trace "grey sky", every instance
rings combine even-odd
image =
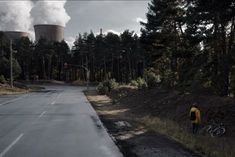
[[[51,24],[66,25],[65,30],[65,39],[71,47],[76,37],[80,33],[89,32],[92,30],[95,34],[100,32],[99,31],[101,27],[104,33],[111,31],[115,32],[120,33],[127,29],[132,30],[139,34],[141,26],[139,22],[144,20],[147,18],[145,16],[148,10],[147,7],[150,0],[81,0],[59,0],[0,0],[0,30],[6,31],[25,31],[29,32],[32,40],[34,39],[34,35],[33,24]]]
[[[99,32],[100,28],[102,28],[104,32],[111,30],[118,32],[122,32],[126,29],[133,30],[139,34],[141,26],[137,21],[142,19],[146,19],[145,15],[147,12],[147,7],[150,0],[143,1],[68,1],[65,6],[67,13],[70,15],[71,19],[67,24],[65,30],[65,35],[67,40],[71,40],[76,37],[79,33],[90,32],[91,29],[95,33]]]

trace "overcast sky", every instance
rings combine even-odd
[[[30,37],[34,40],[34,34],[33,25],[38,24],[56,24],[60,25],[65,26],[65,40],[69,42],[70,47],[74,41],[76,37],[80,33],[89,32],[92,30],[95,34],[99,33],[99,32],[102,27],[104,33],[112,31],[113,32],[120,33],[127,29],[134,31],[138,34],[140,34],[140,27],[141,29],[140,21],[145,21],[146,17],[145,17],[148,10],[147,7],[150,0],[81,0],[59,0],[0,0],[0,30],[7,31],[26,31],[30,33]]]
[[[78,1],[68,1],[65,6],[66,10],[68,14],[71,18],[67,24],[65,30],[65,34],[66,38],[70,43],[79,33],[90,32],[92,29],[94,33],[98,33],[101,27],[104,33],[111,30],[115,32],[122,32],[126,29],[133,30],[137,33],[140,33],[140,29],[141,27],[139,23],[140,20],[145,20],[146,18],[145,14],[147,13],[147,7],[150,0],[134,1],[82,1],[76,0]]]

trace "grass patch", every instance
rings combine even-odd
[[[17,87],[12,88],[7,86],[0,86],[0,95],[4,95],[17,94],[29,92],[29,90],[28,89],[16,88]]]

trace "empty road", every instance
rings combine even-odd
[[[121,153],[108,134],[101,123],[97,115],[82,92],[83,88],[70,86],[56,86],[45,86],[45,90],[38,92],[34,92],[20,95],[10,96],[0,96],[0,157],[122,157]]]

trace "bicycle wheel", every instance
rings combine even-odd
[[[205,126],[199,130],[199,134],[204,135],[206,135],[208,132],[208,130],[211,130],[211,126],[209,125],[210,126]]]
[[[224,127],[221,127],[214,129],[212,133],[211,134],[212,137],[218,137],[222,136],[225,132],[226,131]]]
[[[206,128],[207,133],[211,134],[213,130],[213,126],[212,125],[208,125],[207,130]]]

